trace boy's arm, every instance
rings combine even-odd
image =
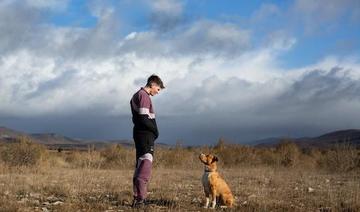
[[[159,135],[157,127],[156,122],[157,121],[152,122],[149,118],[148,114],[142,114],[140,111],[139,115],[140,117],[140,121],[143,126],[144,126],[155,135],[155,140]]]
[[[151,104],[149,96],[141,95],[139,95],[139,112],[140,120],[139,120],[143,126],[144,126],[150,131],[154,133],[156,139],[159,135],[159,134],[157,126],[155,119],[151,120],[150,117],[150,104]]]

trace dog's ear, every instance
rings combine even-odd
[[[215,155],[212,160],[212,162],[217,162],[218,160],[218,159]]]

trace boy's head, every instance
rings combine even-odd
[[[159,93],[161,89],[163,89],[166,87],[163,84],[163,83],[159,76],[158,76],[154,74],[147,79],[147,82],[146,87],[150,88],[149,89],[150,95],[153,96]]]

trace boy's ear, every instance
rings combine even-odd
[[[215,155],[212,160],[212,162],[217,162],[218,160],[218,159]]]

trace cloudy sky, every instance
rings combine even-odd
[[[320,0],[269,1],[167,0],[93,0],[1,0],[0,5],[0,125],[27,132],[53,132],[77,138],[92,139],[132,139],[132,127],[129,101],[134,92],[144,85],[148,76],[154,73],[162,78],[166,87],[158,96],[152,97],[160,132],[159,142],[174,143],[179,140],[185,144],[212,144],[222,137],[232,142],[242,143],[263,138],[277,136],[315,136],[334,130],[360,127],[360,0],[327,0],[326,4]]]

